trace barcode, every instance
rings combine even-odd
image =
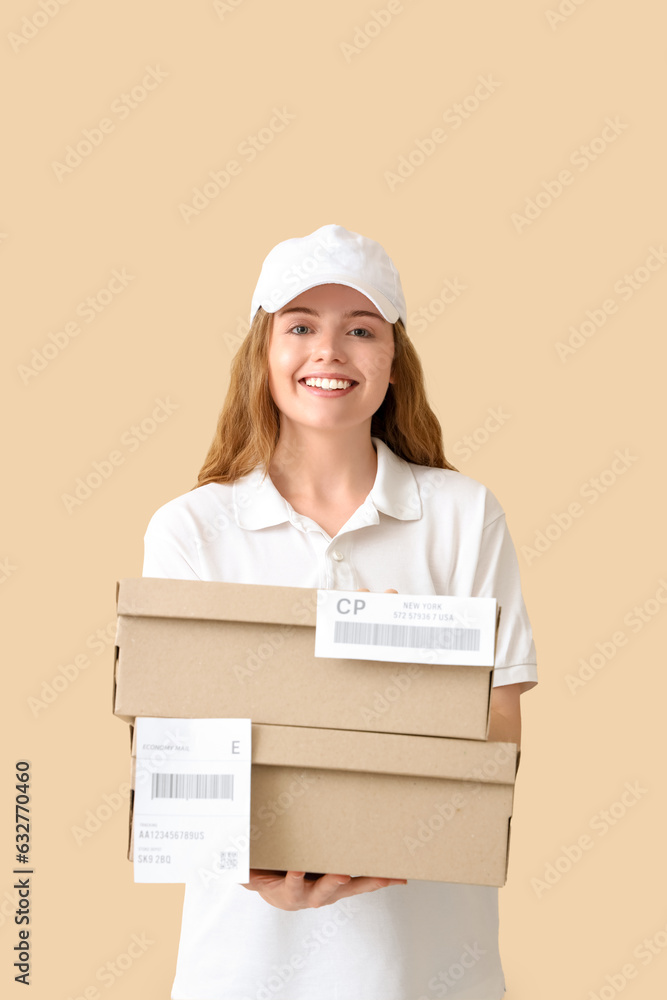
[[[227,774],[194,774],[152,773],[151,798],[194,799],[208,798],[219,799],[233,799],[234,776]]]
[[[238,866],[238,851],[225,851],[220,852],[219,869],[226,870],[236,869]]]
[[[333,642],[342,642],[373,645],[453,650],[479,651],[481,629],[453,627],[433,628],[418,625],[414,626],[394,624],[349,622],[335,621]]]

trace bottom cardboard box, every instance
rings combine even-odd
[[[506,883],[514,786],[517,764],[517,746],[511,743],[272,725],[252,724],[250,866],[256,868],[454,882],[502,887]],[[132,797],[128,858],[132,860]]]

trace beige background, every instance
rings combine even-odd
[[[143,532],[155,508],[192,487],[209,444],[263,257],[276,242],[333,221],[381,241],[400,269],[410,315],[437,298],[447,279],[466,289],[427,324],[407,326],[420,352],[451,462],[492,489],[506,510],[536,639],[540,685],[523,698],[524,750],[516,791],[509,884],[501,891],[501,947],[510,1000],[659,996],[667,977],[664,841],[664,627],[667,573],[664,544],[664,316],[667,264],[651,252],[667,245],[664,19],[660,4],[594,0],[541,3],[394,2],[388,25],[359,35],[378,4],[241,1],[232,3],[80,2],[9,0],[3,6],[4,178],[0,233],[6,361],[2,368],[5,485],[0,596],[5,625],[0,922],[2,979],[12,996],[26,995],[12,980],[13,761],[24,756],[33,763],[33,1000],[89,996],[169,998],[177,950],[183,887],[135,885],[126,855],[126,800],[81,843],[74,834],[106,802],[118,803],[129,765],[128,731],[110,712],[115,581],[141,573]],[[188,223],[179,208],[234,157],[241,172]],[[556,347],[610,298],[619,308],[564,361]],[[566,681],[620,630],[628,641],[573,693]],[[68,510],[64,498],[115,450],[119,464],[89,497]],[[249,163],[238,145],[270,124],[275,107],[295,116]],[[447,137],[394,189],[386,178],[438,127]],[[133,278],[90,323],[76,310],[105,289],[115,269]],[[114,126],[71,171],[53,167],[106,117]],[[125,952],[135,933],[153,942],[117,979],[98,972]],[[139,442],[131,428],[150,418],[157,399],[170,400],[174,411]],[[134,108],[114,111],[151,68],[158,71]],[[569,867],[563,851],[586,834],[593,846]],[[513,219],[541,191],[541,210],[519,230]],[[577,501],[581,515],[560,531],[553,519]],[[573,181],[552,198],[545,187],[567,168]],[[483,431],[490,408],[507,414],[494,432]],[[550,524],[550,540],[538,556],[527,551]],[[493,92],[474,102],[480,76],[494,81]],[[551,863],[563,869],[552,886],[539,888]],[[467,120],[442,116],[467,98]],[[627,783],[638,785],[632,804],[618,805]],[[618,970],[632,962],[637,976],[622,985]],[[617,449],[633,457],[610,473]],[[587,169],[576,150],[593,143]],[[611,808],[614,825],[605,827],[600,813]],[[589,482],[603,473],[604,493]],[[77,319],[78,335],[61,335]]]

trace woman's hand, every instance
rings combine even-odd
[[[305,872],[286,871],[286,873],[259,869],[249,869],[250,882],[241,885],[247,889],[257,891],[265,901],[278,908],[290,911],[308,908],[316,908],[334,903],[345,897],[372,891],[392,885],[407,884],[407,880],[361,876],[353,877],[346,875],[326,874],[315,880],[305,880]],[[394,588],[388,588],[384,593],[398,593]],[[358,592],[370,592],[368,588],[358,588]]]
[[[305,872],[276,872],[258,869],[250,869],[250,882],[242,885],[247,889],[257,891],[265,901],[278,908],[290,911],[308,908],[316,908],[336,902],[343,898],[397,884],[407,884],[407,880],[369,877],[351,877],[347,875],[326,874],[314,881],[305,880]]]

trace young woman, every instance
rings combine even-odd
[[[277,245],[265,259],[252,303],[250,330],[233,360],[230,385],[214,438],[195,487],[157,509],[146,532],[143,575],[331,589],[496,597],[502,607],[497,646],[489,739],[520,743],[519,694],[537,684],[535,647],[522,596],[516,555],[500,503],[483,484],[458,472],[444,457],[440,425],[427,401],[421,363],[406,333],[407,315],[398,273],[379,243],[334,225]],[[187,884],[173,999],[184,1000],[422,1000],[444,996],[461,1000],[499,1000],[506,990],[498,949],[498,890],[492,887],[328,873],[311,882],[303,872],[274,873],[251,870],[248,885]]]

